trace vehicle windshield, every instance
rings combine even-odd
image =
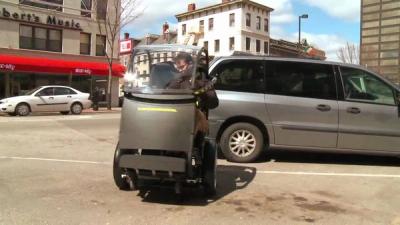
[[[27,91],[24,95],[26,96],[31,95],[41,88],[43,87],[38,87],[33,89],[29,91]]]
[[[199,59],[202,48],[193,46],[169,45],[158,45],[156,46],[141,46],[136,48],[131,56],[130,62],[128,66],[128,71],[125,75],[125,92],[148,93],[193,93],[192,89],[195,79],[199,79],[202,78],[199,68],[203,64],[203,60],[199,64]]]

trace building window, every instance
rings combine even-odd
[[[160,53],[157,53],[156,63],[157,62],[161,62],[161,57]]]
[[[213,30],[214,26],[214,18],[209,18],[208,30],[210,31]]]
[[[229,23],[230,27],[234,27],[235,25],[235,14],[233,13],[229,15]]]
[[[269,20],[268,19],[264,19],[264,31],[268,33],[269,31]]]
[[[97,0],[96,11],[97,15],[97,19],[105,20],[107,15],[108,0]]]
[[[246,38],[246,51],[250,51],[251,47],[251,39],[250,38]]]
[[[63,0],[44,0],[40,1],[40,4],[38,1],[30,0],[19,0],[19,2],[20,4],[32,6],[42,8],[59,11],[62,11],[63,7]]]
[[[105,56],[106,54],[106,36],[102,35],[96,35],[96,56]]]
[[[61,30],[50,29],[23,25],[20,25],[20,49],[27,49],[47,51],[60,52],[62,51],[62,39]]]
[[[248,13],[246,15],[246,25],[247,27],[251,27],[251,15],[252,14]]]
[[[220,50],[220,40],[215,40],[215,44],[214,49],[215,52],[219,52]]]
[[[260,40],[256,40],[256,51],[257,53],[261,52],[261,41]]]
[[[204,33],[204,20],[200,20],[199,25],[199,31],[200,33]]]
[[[163,53],[163,58],[164,62],[167,62],[168,60],[168,54],[167,53]]]
[[[257,30],[261,30],[261,17],[257,16],[256,24],[256,28]]]
[[[233,37],[232,36],[229,40],[229,48],[232,52],[235,48],[235,38]]]
[[[264,42],[264,54],[269,54],[269,43],[268,42]]]
[[[90,12],[92,8],[92,0],[81,0],[81,16],[85,17],[89,17],[90,19],[91,15],[91,12]]]
[[[203,48],[204,46],[204,49],[208,51],[208,41],[204,41]]]
[[[81,33],[80,36],[80,54],[83,55],[90,55],[91,38],[91,34],[87,33]]]
[[[183,24],[182,27],[182,35],[186,35],[186,24]]]

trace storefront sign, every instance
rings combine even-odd
[[[0,70],[7,70],[14,71],[15,69],[15,65],[11,64],[0,64]]]
[[[131,52],[132,48],[132,41],[130,40],[124,40],[120,41],[120,54],[129,53]]]
[[[81,27],[80,23],[73,20],[74,19],[70,20],[60,19],[55,16],[47,16],[47,17],[46,21],[42,21],[41,17],[33,13],[32,14],[28,13],[24,13],[10,12],[7,8],[3,8],[1,13],[1,17],[6,19],[10,19],[20,21],[36,23],[40,23],[44,24],[66,28],[77,29],[81,29]]]
[[[84,74],[91,75],[92,73],[93,72],[89,69],[86,69],[76,68],[75,71],[76,74]]]

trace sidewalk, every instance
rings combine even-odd
[[[110,109],[112,110],[107,110],[107,108],[106,107],[102,108],[104,107],[100,108],[99,109],[98,111],[94,111],[93,108],[88,109],[84,110],[83,110],[82,114],[101,113],[120,113],[122,108],[117,107],[115,108]]]

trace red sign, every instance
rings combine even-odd
[[[131,52],[132,50],[132,40],[123,40],[121,41],[120,42],[120,54],[127,54]]]
[[[0,64],[0,70],[7,70],[14,71],[15,67],[15,65],[11,64]]]

